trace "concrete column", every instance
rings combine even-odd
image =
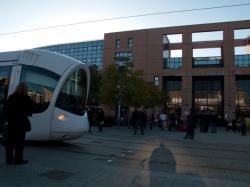
[[[192,106],[192,76],[183,76],[182,79],[182,116],[186,111],[189,112],[190,112],[190,110]]]
[[[192,56],[193,58],[192,49],[192,33],[190,32],[185,32],[187,33],[183,33],[183,49],[182,53],[183,57],[183,66],[182,73],[183,71],[182,82],[182,113],[183,115],[185,111],[190,112],[190,110],[192,106],[192,73],[191,75],[192,69]]]
[[[234,30],[230,28],[224,28],[223,33],[224,40],[223,41],[223,49],[222,53],[224,62],[224,75],[225,73],[224,80],[224,113],[228,115],[228,120],[232,120],[235,116],[235,109],[236,111],[235,104],[235,75],[231,72],[233,72],[234,64]]]
[[[192,55],[193,57],[192,50],[192,33],[190,32],[186,32],[188,33],[183,33],[183,42],[182,40],[183,44],[182,52],[183,62],[183,68],[188,71],[190,71],[192,68]]]

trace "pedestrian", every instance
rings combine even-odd
[[[140,127],[141,131],[141,134],[144,135],[144,129],[145,115],[143,111],[142,112],[142,107],[139,107],[137,111],[133,111],[136,113],[134,113],[135,123],[134,130],[134,134],[135,136],[137,132],[137,128]]]
[[[149,116],[149,126],[150,130],[153,130],[153,126],[155,121],[154,113],[152,112]]]
[[[212,113],[209,120],[211,121],[209,121],[211,128],[211,133],[216,133],[216,127],[217,123],[216,125],[217,121],[216,117],[215,112],[212,112]]]
[[[246,122],[244,117],[242,116],[240,116],[238,121],[239,121],[240,128],[241,134],[242,136],[246,136]]]
[[[28,95],[28,89],[26,84],[22,82],[16,88],[15,92],[11,95],[9,97],[7,101],[6,108],[7,126],[6,130],[7,130],[6,136],[7,135],[5,146],[6,156],[6,163],[9,164],[24,164],[28,163],[28,160],[24,160],[23,158],[23,154],[25,139],[26,132],[29,132],[31,129],[31,124],[28,117],[32,115],[32,101],[30,97]]]
[[[159,116],[161,130],[164,130],[166,124],[167,118],[166,114],[165,114],[163,110]]]
[[[89,107],[87,108],[87,112],[89,123],[89,128],[88,132],[91,132],[91,130],[93,123],[93,113],[91,107]]]
[[[183,138],[187,139],[189,137],[190,139],[194,139],[194,130],[195,126],[194,121],[194,115],[192,109],[190,114],[188,114],[187,118],[187,122],[186,122],[188,127],[187,128],[187,132],[185,137]]]
[[[97,118],[98,124],[99,132],[102,132],[102,127],[104,124],[104,112],[102,108],[99,108],[97,112]]]

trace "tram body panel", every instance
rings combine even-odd
[[[31,124],[31,128],[32,130],[30,132],[26,133],[26,139],[29,140],[47,140],[51,140],[51,127],[52,109],[50,109],[54,107],[49,107],[45,112],[36,114],[33,114],[32,117],[29,117]],[[44,117],[45,115],[46,117],[46,118]]]
[[[19,64],[30,65],[32,65],[38,67],[39,67],[50,70],[50,71],[54,72],[59,75],[62,75],[66,69],[67,69],[73,64],[80,63],[75,60],[75,59],[61,55],[55,55],[57,54],[50,52],[49,54],[47,51],[43,50],[39,50],[33,49],[34,50],[30,50],[24,51],[20,58]]]
[[[66,80],[69,78],[74,71],[78,71],[74,75],[78,73],[86,73],[86,80],[84,89],[82,89],[84,93],[81,99],[86,101],[81,103],[85,105],[88,95],[90,78],[89,80],[90,73],[87,65],[69,57],[43,50],[28,50],[24,51],[0,53],[0,68],[4,66],[12,68],[9,79],[8,92],[8,96],[14,92],[15,88],[20,81],[25,81],[25,75],[29,78],[28,85],[33,84],[33,79],[37,79],[35,81],[41,82],[41,86],[37,83],[44,90],[45,98],[46,100],[46,93],[51,96],[46,108],[42,111],[33,113],[32,117],[29,118],[32,125],[32,131],[27,134],[27,140],[63,140],[79,138],[86,130],[87,132],[89,126],[87,114],[83,112],[82,115],[71,113],[71,111],[64,110],[65,106],[56,107],[57,100],[61,93]],[[58,75],[58,79],[53,80],[53,89],[50,94],[50,85],[46,85],[46,81],[51,81],[54,77],[50,78],[39,76],[40,69],[36,70],[36,68],[41,68],[41,71],[49,71]],[[33,75],[27,73],[30,68],[34,68],[38,74],[36,77]],[[81,89],[79,86],[74,89]],[[62,115],[65,116],[62,121]],[[0,79],[2,79],[0,73]]]
[[[83,118],[76,117],[76,115],[71,113],[67,113],[59,108],[55,107],[54,109],[54,113],[53,118],[51,129],[51,134],[52,138],[59,139],[57,138],[66,139],[74,139],[80,137],[84,132],[88,131],[89,125],[87,118],[87,113],[84,114]]]

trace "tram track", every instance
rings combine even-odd
[[[125,156],[125,157],[117,153],[121,153],[127,150],[133,151],[137,153],[145,152],[149,153],[151,152],[146,150],[140,149],[132,149],[125,147],[117,146],[97,145],[94,143],[74,143],[71,144],[67,143],[66,146],[48,146],[38,147],[41,148],[57,151],[70,153],[79,154],[90,156],[95,160],[99,160],[103,161],[111,159],[115,160],[112,165],[112,166],[116,166],[115,162],[118,160],[122,160],[128,162],[134,162],[139,163],[143,160],[145,161],[149,161],[154,164],[157,164],[166,165],[166,169],[167,168],[176,164],[180,167],[197,168],[213,171],[221,171],[226,170],[232,172],[240,172],[250,176],[250,168],[246,170],[247,169],[241,169],[229,167],[214,166],[195,164],[187,162],[188,163],[175,163],[164,161],[151,160],[147,158],[138,158],[134,155]],[[200,158],[203,159],[207,159],[211,158],[208,156],[200,156],[192,155],[180,154],[176,153],[175,156],[188,157],[194,157],[194,159]],[[99,148],[105,149],[109,149],[118,150],[116,154],[113,153],[109,154],[102,153],[98,152]],[[233,161],[237,161],[237,159],[233,159],[220,157],[214,158],[218,160],[220,159],[227,160],[228,160],[229,163]],[[94,147],[98,147],[97,152],[90,149]],[[88,148],[87,151],[82,149],[81,148],[81,147]],[[70,147],[73,144],[74,148]],[[159,151],[158,154],[161,154],[161,151]],[[250,161],[248,160],[243,160],[246,161]],[[102,163],[106,163],[108,162],[104,162]],[[148,169],[143,168],[146,170]]]

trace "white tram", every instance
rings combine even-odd
[[[78,138],[82,136],[83,132],[87,131],[89,127],[87,112],[85,112],[85,106],[89,90],[90,76],[88,66],[72,58],[62,55],[44,50],[35,50],[29,50],[0,53],[0,130],[5,120],[4,108],[7,98],[15,89],[19,82],[26,82],[28,86],[28,92],[34,103],[33,111],[34,113],[30,119],[32,126],[32,130],[26,134],[26,139],[31,140],[65,140]]]

